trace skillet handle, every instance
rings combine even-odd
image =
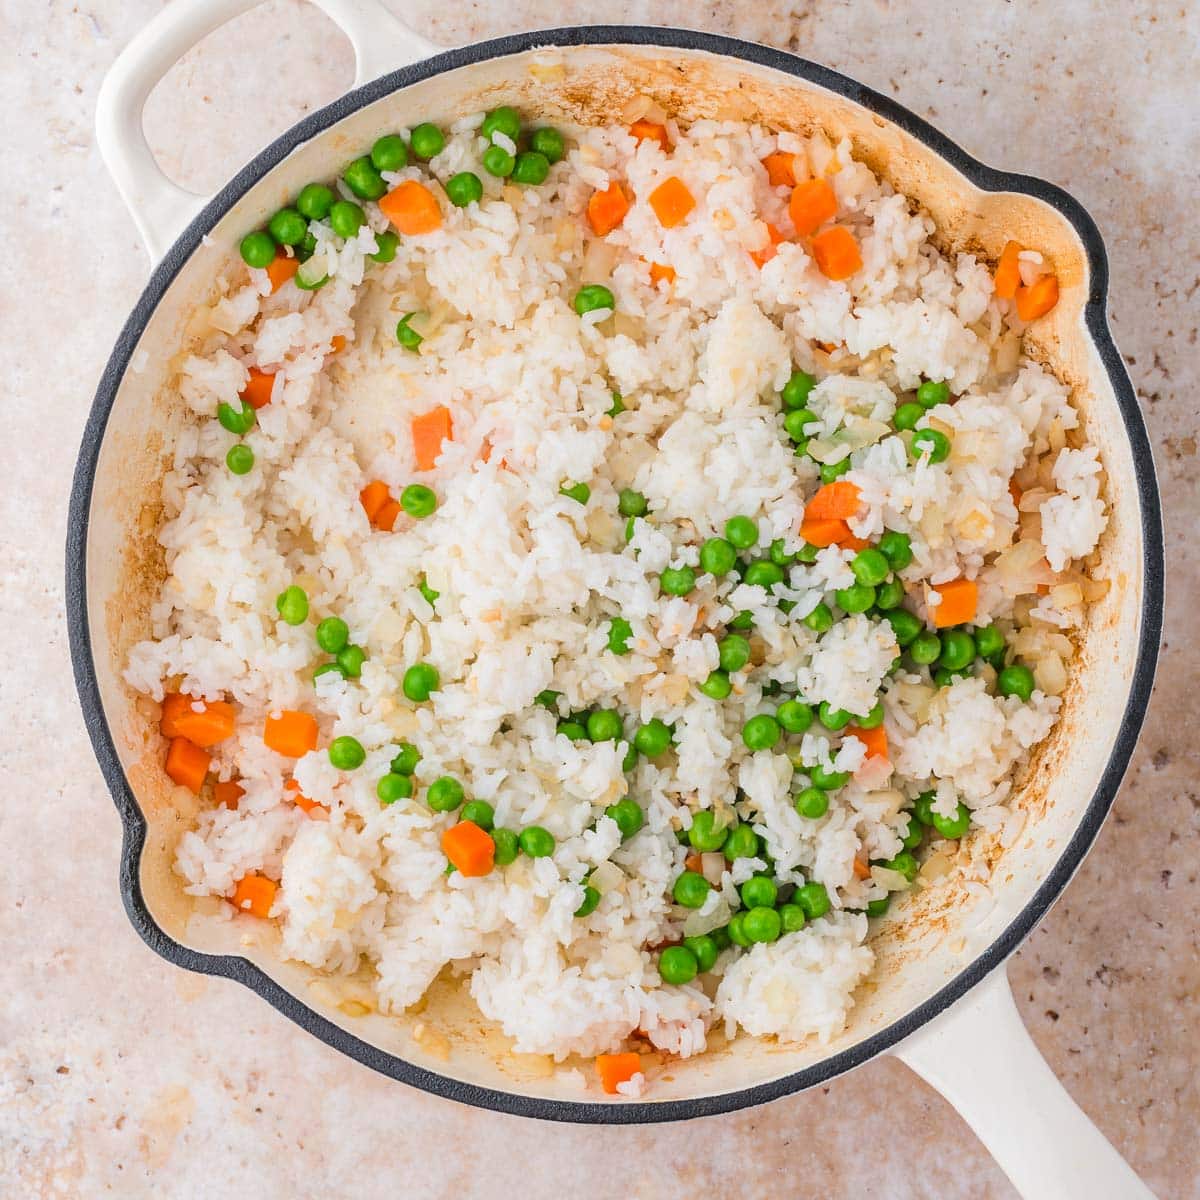
[[[1151,1193],[1060,1084],[1034,1045],[1017,1011],[1003,965],[950,1009],[902,1042],[893,1053],[950,1101],[978,1136],[1025,1200],[1155,1200]]]
[[[172,0],[125,48],[108,71],[98,94],[96,118],[97,141],[103,158],[135,222],[152,260],[157,262],[187,224],[200,212],[209,199],[177,186],[161,171],[147,144],[142,125],[143,107],[152,89],[172,65],[206,35],[233,18],[257,6],[260,0]],[[356,57],[355,86],[434,52],[435,47],[401,23],[379,0],[313,0],[350,40]]]

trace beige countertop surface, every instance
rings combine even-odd
[[[154,956],[128,925],[116,887],[121,827],[90,750],[72,683],[64,622],[63,547],[69,484],[83,422],[105,360],[148,275],[148,260],[99,157],[92,125],[97,88],[113,58],[160,5],[156,0],[9,1],[1,7],[7,65],[0,77],[5,118],[1,277],[4,436],[0,446],[0,771],[7,791],[0,805],[0,1195],[14,1197],[410,1196],[790,1196],[1011,1199],[1013,1190],[953,1109],[894,1060],[880,1060],[803,1095],[690,1125],[626,1128],[557,1127],[460,1107],[389,1081],[327,1049],[236,983],[187,974]],[[1020,1009],[1037,1044],[1073,1096],[1162,1198],[1200,1197],[1200,882],[1200,695],[1197,627],[1200,254],[1199,6],[1194,2],[1118,4],[1069,0],[906,5],[879,0],[632,0],[390,1],[420,31],[444,45],[578,21],[679,23],[775,44],[846,72],[922,114],[984,161],[1058,182],[1085,203],[1104,230],[1112,263],[1112,324],[1145,409],[1163,488],[1170,583],[1163,659],[1141,742],[1099,842],[1057,905],[1008,966]],[[168,75],[147,106],[147,135],[172,175],[197,189],[216,187],[264,142],[350,84],[350,49],[319,12],[294,0],[275,0],[207,40]]]

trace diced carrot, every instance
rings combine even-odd
[[[208,753],[184,737],[176,736],[169,744],[165,765],[166,774],[177,784],[186,787],[195,794],[199,795],[209,768],[211,757]]]
[[[993,277],[995,294],[1002,299],[1012,299],[1021,283],[1019,267],[1019,256],[1023,249],[1019,243],[1009,240],[1005,245],[998,261]]]
[[[857,738],[866,748],[868,759],[876,757],[889,758],[889,751],[886,733],[882,725],[869,729],[864,729],[856,725],[848,725],[844,731],[844,736]]]
[[[603,1089],[607,1094],[617,1094],[617,1085],[629,1081],[633,1076],[641,1071],[641,1056],[635,1052],[622,1052],[624,1053],[598,1055],[595,1060],[597,1072]]]
[[[185,737],[197,746],[207,747],[233,736],[236,710],[227,701],[204,702],[179,693],[171,693],[164,698],[160,730],[166,738]],[[201,704],[201,711],[194,711],[195,704]]]
[[[285,255],[282,251],[278,251],[275,258],[266,268],[271,285],[272,293],[278,291],[280,287],[294,276],[298,270],[300,263],[298,258]]]
[[[245,794],[245,790],[237,780],[217,781],[213,788],[213,797],[216,804],[231,810],[236,810],[241,796]]]
[[[1014,505],[1018,508],[1023,494],[1022,489],[1016,484],[1015,477],[1010,479],[1008,486],[1008,491]]]
[[[258,410],[270,403],[274,386],[275,374],[264,372],[255,367],[250,367],[248,380],[238,397]]]
[[[629,131],[639,144],[643,140],[654,140],[658,142],[665,154],[671,149],[668,133],[664,125],[642,119],[636,121],[630,126]]]
[[[672,228],[683,222],[696,205],[695,199],[685,183],[675,175],[667,179],[650,193],[648,200],[663,228]]]
[[[851,537],[849,527],[843,519],[814,519],[806,516],[802,522],[799,531],[800,535],[808,544],[821,548],[836,544],[841,544]]]
[[[656,286],[660,283],[665,282],[669,284],[674,282],[677,276],[675,269],[669,265],[652,262],[649,266],[649,277],[652,284]]]
[[[376,529],[389,532],[393,530],[397,518],[402,511],[401,504],[390,498],[378,511],[374,519],[373,524]]]
[[[816,340],[817,347],[827,354],[831,354],[838,349],[839,343],[833,343]]]
[[[769,241],[767,245],[759,250],[750,252],[751,259],[760,268],[777,255],[779,244],[786,240],[785,236],[782,231],[772,224],[766,223]]]
[[[391,499],[390,491],[387,485],[381,481],[375,479],[360,491],[360,502],[369,520],[373,525],[379,512]]]
[[[343,335],[337,334],[332,337],[330,341],[330,354],[340,354],[345,348],[347,343],[346,339]]]
[[[785,186],[792,187],[796,186],[795,167],[795,158],[793,154],[782,151],[775,151],[768,155],[761,162],[767,172],[770,185],[774,187]]]
[[[295,805],[307,814],[311,815],[316,809],[322,814],[328,814],[328,806],[309,798],[302,793],[298,782],[294,779],[289,779],[284,785],[286,791],[292,793],[291,799]]]
[[[685,859],[685,869],[697,873],[702,873],[702,858],[700,854],[690,854]]]
[[[853,871],[856,878],[860,880],[864,880],[870,878],[870,869],[868,863],[863,859],[856,857],[853,863]]]
[[[1059,287],[1057,276],[1052,273],[1040,277],[1030,286],[1017,288],[1015,299],[1018,316],[1022,321],[1030,322],[1044,315],[1054,308],[1059,298]]]
[[[789,213],[797,235],[803,237],[814,233],[823,224],[837,215],[837,201],[833,189],[827,180],[819,178],[803,182],[794,187],[789,202]]]
[[[870,542],[866,539],[857,537],[848,531],[846,536],[840,539],[838,543],[841,548],[857,551],[867,548]]]
[[[398,185],[379,200],[379,208],[400,233],[407,235],[420,235],[435,231],[442,226],[442,215],[437,199],[429,188],[415,180],[406,180]]]
[[[825,276],[835,281],[847,279],[861,269],[863,264],[859,244],[847,227],[834,225],[812,238],[812,252],[818,267]]]
[[[859,507],[860,489],[854,483],[844,480],[838,480],[820,487],[806,505],[804,512],[805,520],[847,519],[855,515]]]
[[[937,584],[934,589],[939,593],[941,599],[938,605],[931,610],[935,627],[942,628],[956,626],[973,621],[976,615],[978,603],[978,588],[975,580],[959,579]]]
[[[283,710],[278,715],[268,714],[264,728],[263,741],[269,748],[287,757],[298,758],[316,748],[318,736],[318,725],[316,719],[309,714],[293,710]]]
[[[494,867],[495,842],[488,833],[472,821],[464,820],[444,831],[441,838],[442,849],[449,860],[464,877],[486,876]]]
[[[587,207],[587,216],[593,232],[598,236],[602,237],[621,225],[630,208],[628,197],[620,182],[613,180],[606,189],[595,191],[589,199]]]
[[[231,903],[239,912],[247,912],[256,917],[263,919],[268,918],[278,890],[278,885],[272,880],[251,871],[237,881]]]
[[[423,471],[433,468],[440,454],[443,441],[452,440],[452,424],[450,412],[445,406],[439,406],[428,412],[412,418],[411,425],[413,445],[417,468]]]

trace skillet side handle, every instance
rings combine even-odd
[[[976,1133],[1024,1200],[1154,1200],[1154,1196],[1067,1093],[1039,1053],[1018,1014],[1003,965],[954,1006],[902,1042],[893,1053],[947,1099]]]
[[[125,48],[108,71],[97,97],[96,126],[98,147],[154,263],[209,200],[175,184],[161,171],[145,139],[142,122],[144,105],[151,91],[173,64],[203,38],[228,21],[257,6],[260,0],[172,0]],[[436,47],[407,28],[378,0],[313,0],[352,42],[356,60],[355,86],[431,54]]]

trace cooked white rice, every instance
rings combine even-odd
[[[225,275],[176,386],[197,419],[180,434],[163,488],[168,576],[153,612],[153,638],[132,649],[126,679],[157,700],[169,689],[237,704],[237,734],[214,748],[214,774],[246,789],[235,810],[206,804],[175,860],[190,895],[226,897],[248,872],[280,881],[274,909],[285,955],[336,974],[369,966],[382,1010],[404,1010],[450,965],[518,1052],[588,1056],[621,1048],[636,1030],[667,1054],[698,1054],[713,1023],[793,1040],[835,1036],[872,961],[864,907],[906,881],[893,870],[855,871],[900,851],[912,796],[934,789],[943,816],[964,801],[979,823],[995,829],[1027,753],[1052,729],[1070,657],[1069,629],[1096,585],[1080,568],[1105,526],[1097,452],[1083,444],[1065,386],[1019,352],[1020,324],[981,261],[935,249],[932,222],[838,145],[741,124],[698,121],[669,153],[618,128],[569,129],[572,149],[541,187],[507,186],[481,170],[477,117],[458,124],[428,171],[440,180],[471,168],[484,178],[484,202],[444,211],[440,231],[405,240],[388,266],[364,261],[388,223],[373,203],[361,233],[343,243],[321,222],[317,249],[332,279],[319,291],[271,290],[263,270]],[[778,592],[702,574],[688,597],[662,595],[657,578],[666,566],[697,565],[699,544],[739,513],[758,520],[760,555],[777,538],[790,553],[822,459],[834,463],[848,449],[863,507],[851,530],[871,541],[888,528],[910,534],[915,561],[901,572],[913,612],[924,618],[938,585],[964,575],[980,583],[979,625],[995,621],[1038,678],[1030,701],[996,696],[991,666],[939,690],[923,669],[888,673],[899,649],[889,623],[852,615],[818,637],[801,619],[851,581],[851,551],[832,546],[792,567]],[[745,878],[770,868],[781,886],[821,881],[832,912],[772,944],[724,951],[714,971],[683,987],[661,983],[655,947],[727,922]],[[795,154],[799,172],[826,175],[865,262],[846,284],[824,278],[800,242],[784,242],[760,270],[749,257],[768,243],[767,221],[787,230],[787,189],[769,187],[760,159],[778,147]],[[494,805],[497,826],[544,826],[558,841],[552,858],[518,860],[479,879],[448,874],[439,836],[457,817],[430,811],[422,794],[442,774]],[[775,709],[770,685],[863,716],[881,695],[892,765],[818,725],[774,750],[748,751],[740,734],[748,717]],[[702,910],[678,908],[670,891],[689,851],[675,836],[701,808],[752,822],[773,862],[704,856],[704,873],[716,884]],[[624,744],[571,742],[535,698],[545,688],[563,693],[562,711],[618,706],[629,730],[655,716],[674,726],[674,751],[623,771]],[[671,174],[685,179],[699,206],[683,225],[665,230],[642,201],[607,239],[592,238],[582,214],[590,193],[618,177],[640,198]],[[266,714],[287,707],[316,715],[322,742],[350,734],[368,751],[361,769],[337,771],[322,748],[292,762],[263,745]],[[947,381],[955,398],[922,420],[952,438],[949,460],[915,465],[890,419],[922,378]],[[274,392],[248,437],[256,466],[238,477],[223,465],[232,437],[213,419],[219,402],[236,403],[250,364],[276,372]],[[370,480],[428,483],[440,501],[434,516],[373,532],[358,496]],[[368,654],[359,679],[314,675],[314,621],[339,614]],[[752,613],[754,657],[724,702],[700,694],[729,620]],[[777,393],[795,368],[820,378],[807,403],[820,423],[808,457],[797,457],[783,432]],[[452,411],[453,435],[432,472],[416,472],[408,420],[439,404]],[[798,815],[792,797],[812,764],[857,772],[817,821]],[[382,806],[374,790],[401,740],[420,748],[416,798]],[[400,677],[417,660],[437,666],[442,685],[424,705],[404,699]],[[603,809],[629,792],[645,810],[646,826],[627,842]],[[581,281],[610,286],[617,312],[576,316],[570,302]],[[300,628],[277,620],[275,597],[291,583],[307,590],[312,615]],[[627,545],[616,493],[625,486],[644,492],[651,510]],[[419,354],[396,344],[395,321],[414,309],[426,314]],[[618,614],[633,626],[628,656],[607,650],[608,624]],[[576,919],[586,875],[602,895],[594,914]],[[284,785],[291,778],[326,810],[301,811]],[[670,263],[675,283],[652,286],[647,264]],[[569,480],[591,486],[585,506],[559,492]],[[418,589],[422,579],[440,594],[433,609]],[[413,166],[388,181],[429,177]],[[618,389],[627,411],[606,416]]]

